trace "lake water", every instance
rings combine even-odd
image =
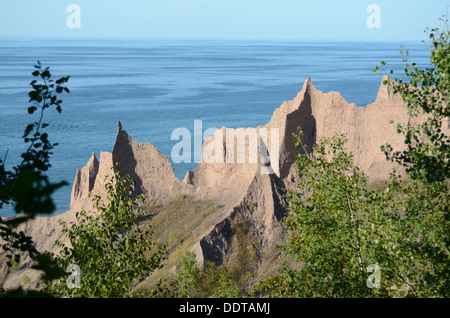
[[[203,130],[213,127],[253,127],[267,123],[275,109],[284,101],[293,99],[301,89],[304,81],[310,76],[316,88],[325,91],[339,91],[347,101],[363,106],[375,101],[382,75],[374,75],[372,70],[382,59],[401,76],[403,63],[400,54],[401,45],[410,50],[410,60],[424,66],[429,64],[429,48],[424,43],[385,43],[230,41],[114,40],[58,40],[38,39],[0,40],[0,156],[3,157],[8,149],[7,166],[17,163],[20,154],[26,147],[21,137],[26,124],[36,118],[27,114],[29,85],[34,63],[39,59],[45,67],[49,66],[54,78],[70,75],[69,87],[72,94],[63,95],[62,113],[58,114],[54,109],[47,112],[45,116],[50,125],[47,129],[51,141],[59,143],[51,160],[53,166],[48,173],[52,182],[65,180],[70,184],[57,192],[54,197],[58,213],[65,211],[69,205],[72,185],[77,170],[85,165],[94,151],[98,158],[100,151],[112,151],[119,121],[134,140],[152,143],[170,159],[171,148],[179,141],[170,140],[174,128],[184,127],[193,132],[194,120],[203,120]],[[176,175],[182,179],[188,170],[195,169],[196,163],[174,165]],[[2,209],[0,216],[13,216],[12,209]]]

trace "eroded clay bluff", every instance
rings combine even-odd
[[[275,245],[282,242],[285,234],[281,225],[281,219],[285,212],[285,189],[295,190],[296,178],[294,170],[295,156],[299,150],[295,148],[292,137],[299,126],[304,130],[303,143],[311,147],[319,138],[332,136],[337,133],[346,134],[348,141],[348,150],[354,155],[355,163],[372,179],[386,179],[396,164],[387,161],[379,146],[389,142],[397,151],[403,148],[403,136],[396,133],[397,123],[407,123],[410,118],[401,97],[391,93],[386,85],[381,84],[376,101],[365,108],[349,103],[337,92],[324,93],[315,88],[309,77],[294,100],[284,102],[274,113],[270,121],[264,126],[231,131],[225,127],[216,131],[213,136],[204,141],[202,162],[181,181],[175,175],[173,167],[168,158],[149,143],[142,144],[133,140],[119,121],[116,141],[111,153],[102,152],[99,159],[93,154],[86,166],[76,172],[71,198],[70,210],[60,215],[48,218],[38,218],[22,226],[22,230],[33,237],[39,249],[56,252],[53,242],[57,239],[64,242],[58,220],[72,221],[76,212],[82,209],[89,210],[93,207],[88,193],[105,197],[104,182],[106,176],[111,175],[113,166],[118,162],[122,176],[128,174],[136,181],[136,194],[144,193],[148,201],[163,204],[182,194],[195,200],[206,199],[212,200],[217,208],[205,221],[204,231],[188,248],[196,253],[200,265],[207,260],[222,264],[230,251],[233,234],[232,221],[238,217],[250,224],[252,235],[257,242],[259,265],[256,270],[255,281],[274,269],[279,255],[273,252]],[[38,274],[30,269],[24,268],[7,277],[4,288],[10,288],[20,283],[20,277],[25,275],[36,282]],[[255,146],[254,134],[256,134],[257,160],[248,149]],[[3,261],[0,270],[0,277],[9,272]],[[243,158],[238,158],[240,150],[245,149]],[[274,174],[261,173],[269,168]],[[266,155],[264,160],[260,160],[261,154]]]

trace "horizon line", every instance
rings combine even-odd
[[[150,41],[216,41],[255,42],[350,42],[365,43],[363,42],[372,43],[393,43],[397,42],[399,43],[403,42],[410,43],[414,42],[417,43],[424,43],[426,39],[369,39],[357,38],[353,39],[349,38],[320,38],[316,39],[310,38],[252,38],[216,37],[218,38],[206,37],[170,37],[138,36],[131,37],[119,36],[85,36],[48,35],[0,35],[0,41],[5,40],[11,41],[14,40],[75,40],[79,41],[86,40],[97,40],[122,41],[126,40],[133,41],[145,40]]]

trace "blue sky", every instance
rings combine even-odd
[[[160,38],[183,39],[284,39],[307,40],[358,40],[373,41],[396,40],[425,40],[425,27],[434,27],[443,25],[438,19],[445,13],[448,0],[429,0],[425,1],[411,0],[258,0],[87,0],[13,0],[0,3],[0,37],[69,37],[114,38]],[[81,10],[81,28],[68,28],[66,22],[68,15],[66,9],[69,4],[77,4]],[[371,3],[380,7],[381,28],[368,28],[366,22],[371,13],[367,13],[366,9]]]

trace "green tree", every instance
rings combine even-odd
[[[353,165],[353,156],[345,151],[346,138],[340,134],[330,138],[324,138],[313,146],[313,151],[297,155],[298,172],[302,177],[297,190],[289,193],[289,211],[283,222],[289,233],[288,241],[282,248],[283,252],[302,264],[301,269],[295,270],[288,267],[284,268],[281,273],[270,278],[261,284],[258,288],[270,291],[272,296],[281,297],[367,297],[379,295],[385,292],[384,288],[370,289],[367,283],[369,276],[366,268],[370,265],[378,265],[380,260],[375,240],[377,230],[372,223],[378,207],[373,199],[377,194],[368,190],[366,179],[361,171]],[[301,132],[294,136],[295,145],[302,147]]]
[[[385,81],[392,91],[400,95],[406,104],[411,119],[407,125],[398,125],[398,132],[405,136],[406,150],[395,150],[388,144],[381,147],[388,159],[397,162],[406,169],[406,176],[395,172],[388,181],[386,190],[377,192],[368,191],[364,176],[353,164],[351,156],[344,151],[345,138],[341,136],[321,140],[315,145],[312,154],[297,155],[302,180],[298,185],[298,191],[290,193],[288,214],[284,221],[290,235],[283,251],[303,264],[299,271],[286,266],[279,275],[275,275],[260,284],[260,288],[277,297],[363,297],[382,296],[405,297],[448,297],[450,293],[450,258],[449,239],[450,227],[448,166],[449,162],[449,145],[447,121],[450,115],[448,104],[450,62],[449,49],[449,32],[447,27],[443,32],[436,28],[429,31],[432,44],[430,60],[432,67],[422,70],[415,64],[406,64],[404,69],[409,82],[398,79]],[[379,288],[369,288],[367,265],[379,265],[381,282]],[[295,136],[296,144],[301,146],[301,136]],[[387,64],[381,61],[375,72]],[[403,51],[404,61],[408,60],[407,51]]]
[[[4,159],[0,159],[0,210],[7,206],[13,206],[18,216],[10,219],[0,218],[0,225],[1,253],[5,253],[8,259],[7,264],[10,268],[13,263],[19,264],[21,260],[21,254],[27,253],[35,262],[34,267],[43,271],[43,279],[51,280],[57,278],[62,272],[51,260],[50,255],[37,251],[32,238],[16,230],[19,225],[32,219],[39,214],[47,215],[53,213],[55,208],[51,195],[59,188],[67,184],[67,182],[51,183],[46,173],[51,166],[50,161],[51,153],[58,143],[51,143],[45,129],[49,126],[49,122],[44,122],[44,112],[54,107],[58,113],[62,113],[60,94],[71,91],[64,85],[69,81],[69,76],[53,80],[49,67],[44,68],[38,60],[32,75],[35,79],[29,84],[33,88],[29,93],[29,102],[28,111],[30,115],[38,114],[38,119],[27,125],[22,138],[27,146],[26,150],[21,155],[21,162],[10,169],[6,168],[7,150]],[[25,292],[21,288],[7,292],[4,296],[25,296]],[[43,296],[43,293],[28,292],[29,296]]]
[[[219,266],[213,262],[206,262],[204,268],[200,269],[197,265],[195,253],[188,251],[179,261],[177,265],[175,276],[171,278],[167,278],[158,283],[158,288],[150,293],[155,297],[176,298],[237,298],[241,296],[241,292],[237,282],[232,279],[232,276],[224,265]]]
[[[398,258],[397,278],[407,286],[404,296],[431,297],[437,296],[446,297],[450,295],[450,244],[449,174],[450,142],[448,133],[450,112],[448,101],[450,85],[450,34],[447,21],[444,17],[445,26],[443,30],[435,28],[428,31],[431,42],[430,67],[421,70],[416,63],[408,64],[408,50],[401,50],[406,63],[404,70],[408,82],[398,78],[385,80],[385,84],[395,93],[400,95],[407,106],[411,121],[406,125],[398,125],[398,132],[404,135],[406,150],[395,150],[388,144],[381,146],[388,160],[397,162],[406,168],[407,176],[396,175],[391,181],[390,188],[399,194],[394,199],[391,210],[397,217],[397,227],[392,235],[396,240],[396,244],[403,250],[402,257]],[[375,71],[385,67],[386,63],[382,61]]]
[[[450,116],[450,110],[448,103],[450,84],[450,33],[447,26],[442,32],[438,27],[428,31],[431,42],[430,67],[422,69],[415,63],[409,64],[408,59],[409,50],[401,50],[405,64],[404,70],[407,81],[400,78],[384,80],[384,84],[389,86],[393,93],[401,95],[407,107],[411,120],[405,125],[398,124],[398,132],[404,135],[407,149],[402,151],[394,151],[389,144],[382,146],[388,160],[395,161],[406,167],[409,177],[413,179],[431,183],[435,181],[441,182],[449,178],[450,168],[450,153],[449,148],[450,144],[449,135],[442,131]],[[377,73],[380,67],[384,68],[387,63],[383,61],[373,71]],[[418,118],[419,124],[411,124],[413,118]],[[390,74],[395,73],[391,69]]]
[[[128,175],[124,177],[120,176],[120,172],[116,170],[115,175],[106,180],[105,188],[107,192],[106,202],[103,204],[101,196],[94,196],[93,201],[96,212],[81,211],[76,214],[76,221],[68,225],[63,223],[65,233],[69,240],[70,246],[66,246],[60,242],[55,243],[61,247],[60,255],[54,255],[59,266],[66,269],[73,264],[77,265],[81,272],[78,288],[72,288],[68,284],[68,275],[63,276],[58,283],[47,285],[47,290],[63,297],[111,297],[115,298],[130,296],[130,289],[132,284],[142,280],[149,274],[162,266],[162,260],[165,254],[164,248],[157,248],[155,243],[151,241],[152,232],[147,228],[142,230],[138,225],[141,216],[145,213],[138,210],[138,203],[145,198],[141,195],[134,198],[134,182]]]
[[[215,262],[207,261],[202,271],[196,286],[197,291],[199,297],[206,298],[237,298],[241,297],[241,290],[238,283],[234,278],[232,274],[225,264],[218,266]]]
[[[216,284],[209,296],[211,298],[237,298],[241,297],[241,291],[238,285],[231,277],[226,268],[227,267],[221,267],[218,273],[215,277],[217,277]]]
[[[184,298],[189,298],[195,296],[196,291],[195,289],[200,275],[200,271],[196,264],[196,258],[194,252],[187,252],[180,260],[177,267],[175,279],[176,283],[177,293],[177,297]]]

